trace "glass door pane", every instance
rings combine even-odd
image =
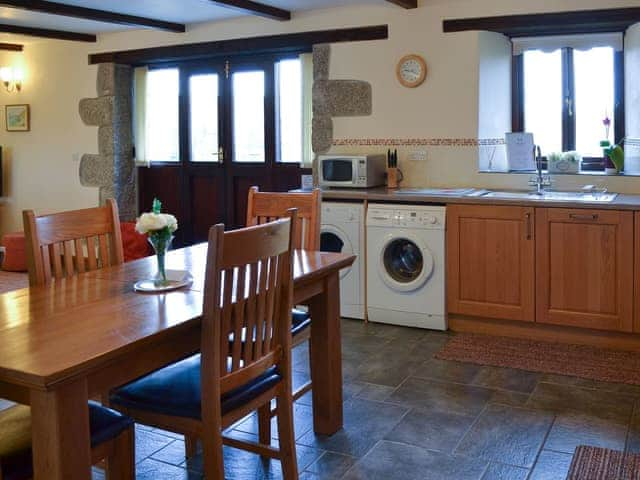
[[[283,163],[302,163],[303,158],[303,118],[302,65],[299,59],[282,60],[277,63],[278,130],[279,150],[279,161]]]
[[[562,111],[563,103],[562,80],[562,58],[561,49],[553,52],[530,51],[524,52],[524,87],[525,131],[533,133],[535,144],[540,145],[544,155],[552,152],[562,152]]]
[[[264,112],[265,82],[265,73],[261,71],[245,71],[232,74],[232,89],[233,93],[232,106],[233,130],[233,161],[241,163],[265,163],[265,135]]]
[[[592,157],[602,157],[602,150],[599,145],[601,140],[608,140],[613,143],[622,140],[613,138],[614,128],[614,49],[602,47],[586,51],[574,50],[576,122],[576,148],[583,156]],[[606,117],[610,118],[609,138],[604,138],[607,133],[603,121]]]
[[[219,153],[219,114],[218,110],[219,86],[219,76],[215,74],[199,74],[189,77],[190,101],[190,161],[195,162],[220,162]]]
[[[146,90],[145,140],[146,160],[153,162],[179,162],[179,69],[161,69],[149,71],[147,75]]]

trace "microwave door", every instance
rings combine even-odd
[[[328,182],[343,184],[351,184],[355,183],[354,176],[354,162],[350,159],[330,159],[322,161],[322,175],[324,180]]]

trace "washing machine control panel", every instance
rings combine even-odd
[[[391,206],[386,206],[382,207],[370,205],[368,210],[367,219],[368,226],[416,228],[421,229],[445,229],[445,211],[443,207],[438,207],[429,209],[428,207],[411,209],[409,208],[394,208]]]

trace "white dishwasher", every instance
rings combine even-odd
[[[445,299],[445,235],[446,207],[396,204],[369,204],[366,223],[367,233],[367,308],[369,321],[440,330],[447,330]]]

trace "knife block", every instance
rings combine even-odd
[[[394,167],[388,167],[387,170],[387,187],[391,189],[395,189],[398,188],[401,177],[400,179],[398,168]]]

